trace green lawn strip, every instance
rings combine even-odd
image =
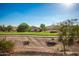
[[[58,33],[54,33],[44,32],[0,32],[0,35],[30,35],[43,36],[58,36]]]

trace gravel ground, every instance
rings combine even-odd
[[[42,55],[42,56],[52,56],[53,55],[53,56],[63,56],[63,53],[60,52],[58,51],[61,50],[62,48],[61,48],[61,43],[59,43],[57,42],[57,39],[59,37],[53,36],[53,37],[46,37],[46,36],[27,36],[27,35],[6,35],[6,40],[10,40],[12,41],[15,42],[14,52],[16,53],[14,55],[17,55],[18,56],[19,55],[23,56],[23,55],[29,55],[29,56],[33,56],[34,55],[34,56],[41,56]],[[46,43],[47,41],[50,41],[51,39],[54,38],[54,41],[56,41],[57,43],[55,46],[51,46],[49,48]],[[79,51],[79,47],[78,47],[79,45],[77,46],[77,45],[75,47],[72,47],[71,51],[74,51],[77,52],[77,50]],[[24,41],[29,41],[30,42],[29,45],[23,45],[23,43]],[[71,54],[69,54],[70,52],[68,53],[68,55],[79,55],[79,53],[71,53]],[[0,39],[2,39],[5,38],[5,36],[2,35],[2,36],[0,36]],[[76,48],[77,50],[74,49]],[[59,53],[58,52],[59,52]]]

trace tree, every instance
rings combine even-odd
[[[2,30],[3,32],[7,31],[7,27],[4,26],[6,25],[2,25]]]
[[[7,27],[7,31],[10,32],[13,28],[13,26],[9,25]]]
[[[46,29],[45,24],[41,24],[40,27],[42,31],[46,31]]]
[[[3,26],[0,26],[0,31],[4,32],[7,31],[7,27],[5,25],[1,25]]]
[[[0,26],[0,31],[2,31],[2,26]]]
[[[25,32],[29,30],[29,25],[25,23],[22,23],[18,26],[17,31],[20,32]]]
[[[66,53],[66,48],[72,45],[73,45],[75,37],[77,36],[77,31],[76,33],[77,29],[76,31],[77,26],[76,28],[76,22],[74,22],[78,20],[73,19],[72,20],[68,20],[63,22],[64,23],[60,23],[59,32],[59,41],[62,42],[63,46],[63,50],[65,55]]]
[[[28,29],[28,32],[31,32],[32,28],[30,26]]]

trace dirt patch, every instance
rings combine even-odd
[[[10,35],[2,36],[4,35],[0,36],[0,39],[6,38],[6,40],[10,40],[14,42],[15,42],[14,52],[17,52],[13,55],[40,55],[38,56],[43,55],[41,56],[45,55],[43,56],[56,55],[62,55],[62,53],[57,53],[61,51],[59,50],[63,49],[61,48],[62,44],[56,41],[58,41],[58,39],[57,38],[59,37],[49,37],[38,36],[34,36],[20,35]],[[57,44],[53,46],[47,46],[47,43],[45,42],[50,42],[48,41],[52,40],[52,38],[54,38],[53,42],[56,42]],[[71,49],[71,51],[76,52],[77,52],[77,49],[79,52],[79,46],[78,48],[79,44],[78,46],[76,45],[75,47],[75,45],[69,49]],[[73,54],[75,53],[71,54],[72,55],[79,55],[79,54]],[[29,43],[28,44],[28,42],[29,42]]]

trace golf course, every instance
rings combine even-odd
[[[58,36],[58,33],[54,33],[44,32],[0,32],[0,35],[29,35],[42,36]]]

